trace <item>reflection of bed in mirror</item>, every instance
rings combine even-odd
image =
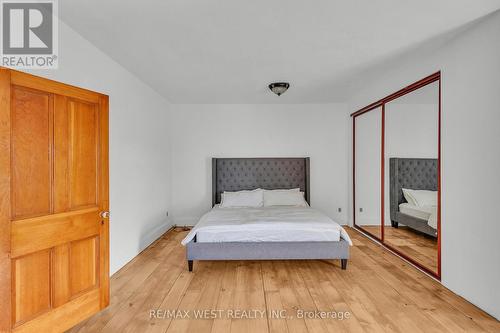
[[[433,237],[437,237],[437,202],[435,206],[425,206],[421,207],[407,201],[403,193],[403,189],[420,190],[437,191],[437,186],[438,182],[437,175],[437,159],[413,158],[390,158],[390,213],[391,223],[394,228],[398,228],[399,224],[404,225],[414,230]]]

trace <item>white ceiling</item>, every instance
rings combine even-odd
[[[500,8],[500,0],[313,0],[144,0],[140,1],[110,0],[74,0],[59,2],[61,19],[82,35],[173,103],[319,103],[343,101],[347,92],[343,84],[362,68],[382,61],[419,43],[454,29]],[[291,86],[288,92],[278,98],[267,89],[268,83],[283,80],[290,82]]]

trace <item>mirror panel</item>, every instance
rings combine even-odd
[[[439,80],[429,84],[393,100],[385,104],[385,130],[384,157],[385,161],[384,200],[384,243],[406,257],[438,275],[438,224],[438,176],[439,118]]]
[[[354,170],[355,176],[354,186],[355,195],[354,214],[356,226],[364,230],[374,237],[380,240],[382,239],[381,226],[381,174],[382,108],[380,107],[366,113],[359,115],[354,118],[354,150],[355,166]]]

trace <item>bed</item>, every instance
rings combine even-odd
[[[438,181],[437,176],[437,159],[411,158],[390,158],[390,215],[392,227],[397,228],[401,224],[432,237],[437,237],[437,207],[417,207],[408,203],[404,197],[402,189],[424,190],[437,191],[437,185]]]
[[[349,248],[352,243],[348,235],[342,227],[317,210],[308,207],[282,207],[220,208],[221,193],[261,188],[266,190],[300,188],[308,205],[310,201],[309,158],[213,158],[212,163],[212,209],[200,219],[199,223],[194,227],[182,242],[186,247],[186,254],[189,272],[193,270],[193,260],[278,260],[301,259],[340,259],[342,269],[346,269],[349,256]]]

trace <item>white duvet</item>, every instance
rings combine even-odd
[[[425,220],[427,220],[428,225],[433,228],[437,230],[437,206],[418,206],[412,205],[408,203],[403,203],[399,205],[400,212],[405,214],[411,216]]]
[[[437,208],[436,206],[432,206],[432,211],[430,216],[427,221],[429,226],[435,229],[438,229],[437,222]]]
[[[261,242],[284,241],[339,241],[341,237],[352,245],[352,241],[346,231],[338,224],[322,213],[309,207],[294,207],[282,206],[251,208],[221,208],[217,206],[202,217],[196,225],[181,242],[184,246],[196,236],[198,242]]]

